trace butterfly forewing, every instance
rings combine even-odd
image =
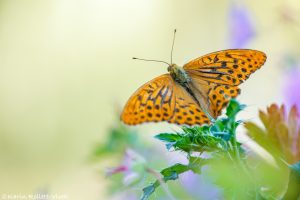
[[[205,123],[209,123],[207,116],[203,113],[198,105],[191,95],[181,86],[173,80],[169,74],[165,74],[158,77],[152,80],[145,84],[136,91],[130,98],[125,106],[122,114],[121,115],[121,120],[125,123],[129,125],[134,125],[139,124],[145,122],[151,122],[166,121],[171,123],[192,125],[196,124],[200,125]]]
[[[211,53],[193,60],[186,64],[182,67],[187,71],[196,75],[203,80],[219,84],[226,85],[239,85],[250,76],[250,74],[254,72],[262,66],[266,60],[266,55],[262,52],[256,50],[240,49],[230,49]]]

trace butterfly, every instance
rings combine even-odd
[[[135,125],[147,122],[157,122],[164,121],[181,125],[197,125],[208,124],[221,114],[222,109],[227,106],[230,99],[235,97],[240,94],[240,90],[238,86],[250,77],[249,76],[263,65],[266,60],[266,54],[260,51],[247,49],[229,49],[211,53],[195,59],[189,62],[182,67],[175,64],[168,64],[168,73],[159,76],[148,82],[139,88],[129,99],[125,106],[121,115],[121,120],[126,124],[131,125]]]

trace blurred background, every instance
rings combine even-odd
[[[9,0],[0,0],[0,178],[0,194],[33,194],[42,192],[52,194],[67,194],[68,198],[76,200],[85,199],[95,200],[102,199],[106,193],[107,180],[90,161],[90,155],[96,144],[104,141],[110,128],[118,122],[122,107],[133,92],[145,82],[165,72],[168,68],[163,64],[131,60],[132,56],[169,61],[173,30],[178,29],[173,57],[175,64],[182,65],[192,59],[214,51],[230,48],[248,48],[264,51],[268,57],[266,64],[241,86],[242,92],[238,99],[249,107],[239,116],[247,120],[257,120],[257,112],[274,102],[291,104],[299,101],[298,92],[300,75],[299,68],[300,42],[300,2],[296,0],[235,1],[203,0],[180,1],[176,0],[48,0],[41,1],[35,0],[22,1]],[[159,130],[172,130],[176,127],[162,123],[135,127],[134,130],[143,132],[143,139],[155,143],[153,136]]]

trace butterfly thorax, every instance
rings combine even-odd
[[[182,67],[179,67],[179,66],[175,64],[171,64],[170,66],[169,64],[168,70],[173,79],[177,82],[182,85],[186,85],[187,82],[188,84],[191,80],[190,78]]]

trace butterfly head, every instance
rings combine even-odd
[[[168,72],[173,73],[174,73],[178,70],[176,69],[180,67],[175,64],[169,64],[168,68]]]

